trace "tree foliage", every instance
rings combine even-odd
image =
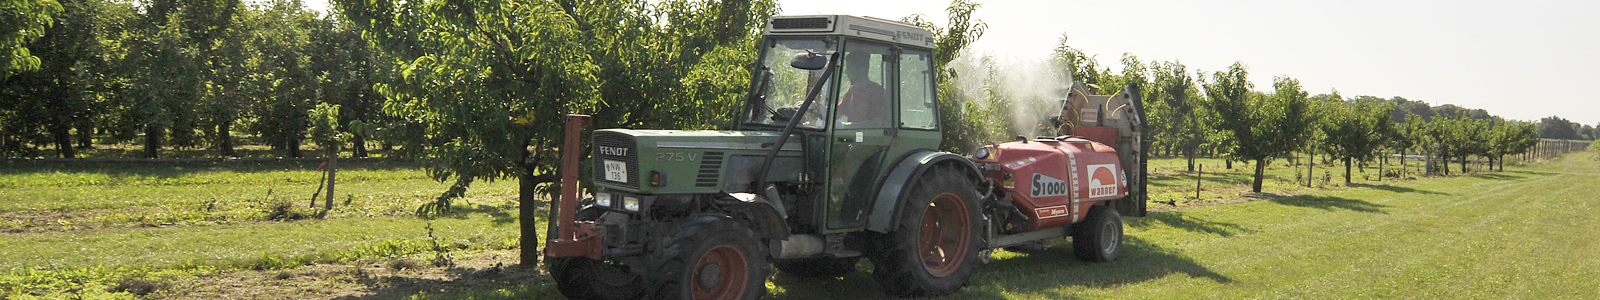
[[[62,5],[56,1],[48,0],[0,0],[0,80],[17,71],[30,71],[38,68],[41,63],[40,57],[33,55],[27,44],[33,40],[46,34],[46,29],[52,27],[54,20],[52,16],[59,13],[63,10]]]
[[[1329,98],[1333,102],[1320,108],[1320,131],[1325,138],[1323,148],[1332,156],[1343,161],[1345,168],[1345,183],[1351,183],[1351,169],[1353,161],[1364,161],[1372,159],[1379,155],[1381,147],[1389,143],[1387,139],[1395,135],[1395,128],[1391,114],[1394,109],[1393,103],[1359,97],[1353,101],[1344,102],[1336,91]]]
[[[934,66],[937,71],[936,80],[940,124],[942,139],[940,150],[959,153],[964,153],[985,140],[984,127],[976,122],[992,122],[997,120],[984,116],[981,106],[973,104],[974,100],[961,97],[955,79],[963,75],[958,73],[956,69],[950,67],[950,63],[961,55],[968,45],[980,39],[988,25],[979,20],[972,19],[972,13],[982,5],[970,0],[953,0],[946,10],[949,19],[944,27],[938,26],[921,15],[912,15],[901,20],[931,31],[936,44],[934,51]],[[965,74],[976,77],[981,74]]]
[[[1251,85],[1248,81],[1248,73],[1242,63],[1234,63],[1228,70],[1215,72],[1206,86],[1207,94],[1211,99],[1212,107],[1222,121],[1218,122],[1217,126],[1227,132],[1237,143],[1231,148],[1230,155],[1236,159],[1257,161],[1252,188],[1252,192],[1260,192],[1264,175],[1264,165],[1272,158],[1290,153],[1304,146],[1311,128],[1307,96],[1296,79],[1285,77],[1275,77],[1274,94],[1266,95],[1251,92]]]

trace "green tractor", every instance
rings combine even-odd
[[[936,92],[932,34],[921,28],[896,21],[840,15],[774,16],[765,29],[748,94],[733,131],[692,131],[608,129],[594,131],[591,141],[594,191],[580,206],[576,171],[580,153],[564,152],[562,199],[552,210],[547,262],[561,292],[574,299],[752,299],[765,295],[770,266],[794,276],[838,276],[853,272],[862,257],[872,260],[874,278],[884,293],[895,296],[933,296],[957,292],[993,249],[1071,236],[1079,258],[1096,262],[1115,259],[1121,248],[1123,215],[1143,216],[1145,198],[1142,115],[1136,91],[1110,96],[1091,96],[1071,107],[1092,107],[1063,115],[1084,116],[1076,135],[1011,141],[983,147],[968,156],[937,151],[941,138]],[[567,149],[578,149],[583,115],[568,117]]]

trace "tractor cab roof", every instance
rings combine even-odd
[[[764,35],[771,36],[805,35],[809,36],[820,35],[836,35],[851,36],[889,42],[901,45],[929,49],[933,48],[935,41],[932,33],[925,29],[911,24],[871,17],[864,17],[844,15],[803,15],[799,16],[774,16],[764,30]]]

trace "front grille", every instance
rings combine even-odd
[[[594,181],[634,188],[639,188],[638,152],[634,138],[627,135],[608,132],[595,133],[593,145],[594,149],[593,156],[594,177]],[[626,175],[622,181],[607,180],[604,160],[618,161],[625,164]]]
[[[721,172],[721,166],[724,156],[724,152],[706,152],[703,156],[696,180],[695,187],[716,187],[719,180],[719,176]]]
[[[775,19],[771,22],[774,29],[779,30],[808,29],[820,29],[825,30],[830,28],[831,20],[825,17],[814,17],[810,18],[797,18]]]

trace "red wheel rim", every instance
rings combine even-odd
[[[717,245],[706,252],[695,265],[689,283],[694,299],[739,299],[744,294],[749,270],[745,258],[740,250],[729,245]]]
[[[962,264],[970,243],[970,221],[965,203],[956,194],[947,192],[934,197],[924,212],[921,221],[918,240],[920,257],[926,270],[936,276],[947,276],[954,272]]]

